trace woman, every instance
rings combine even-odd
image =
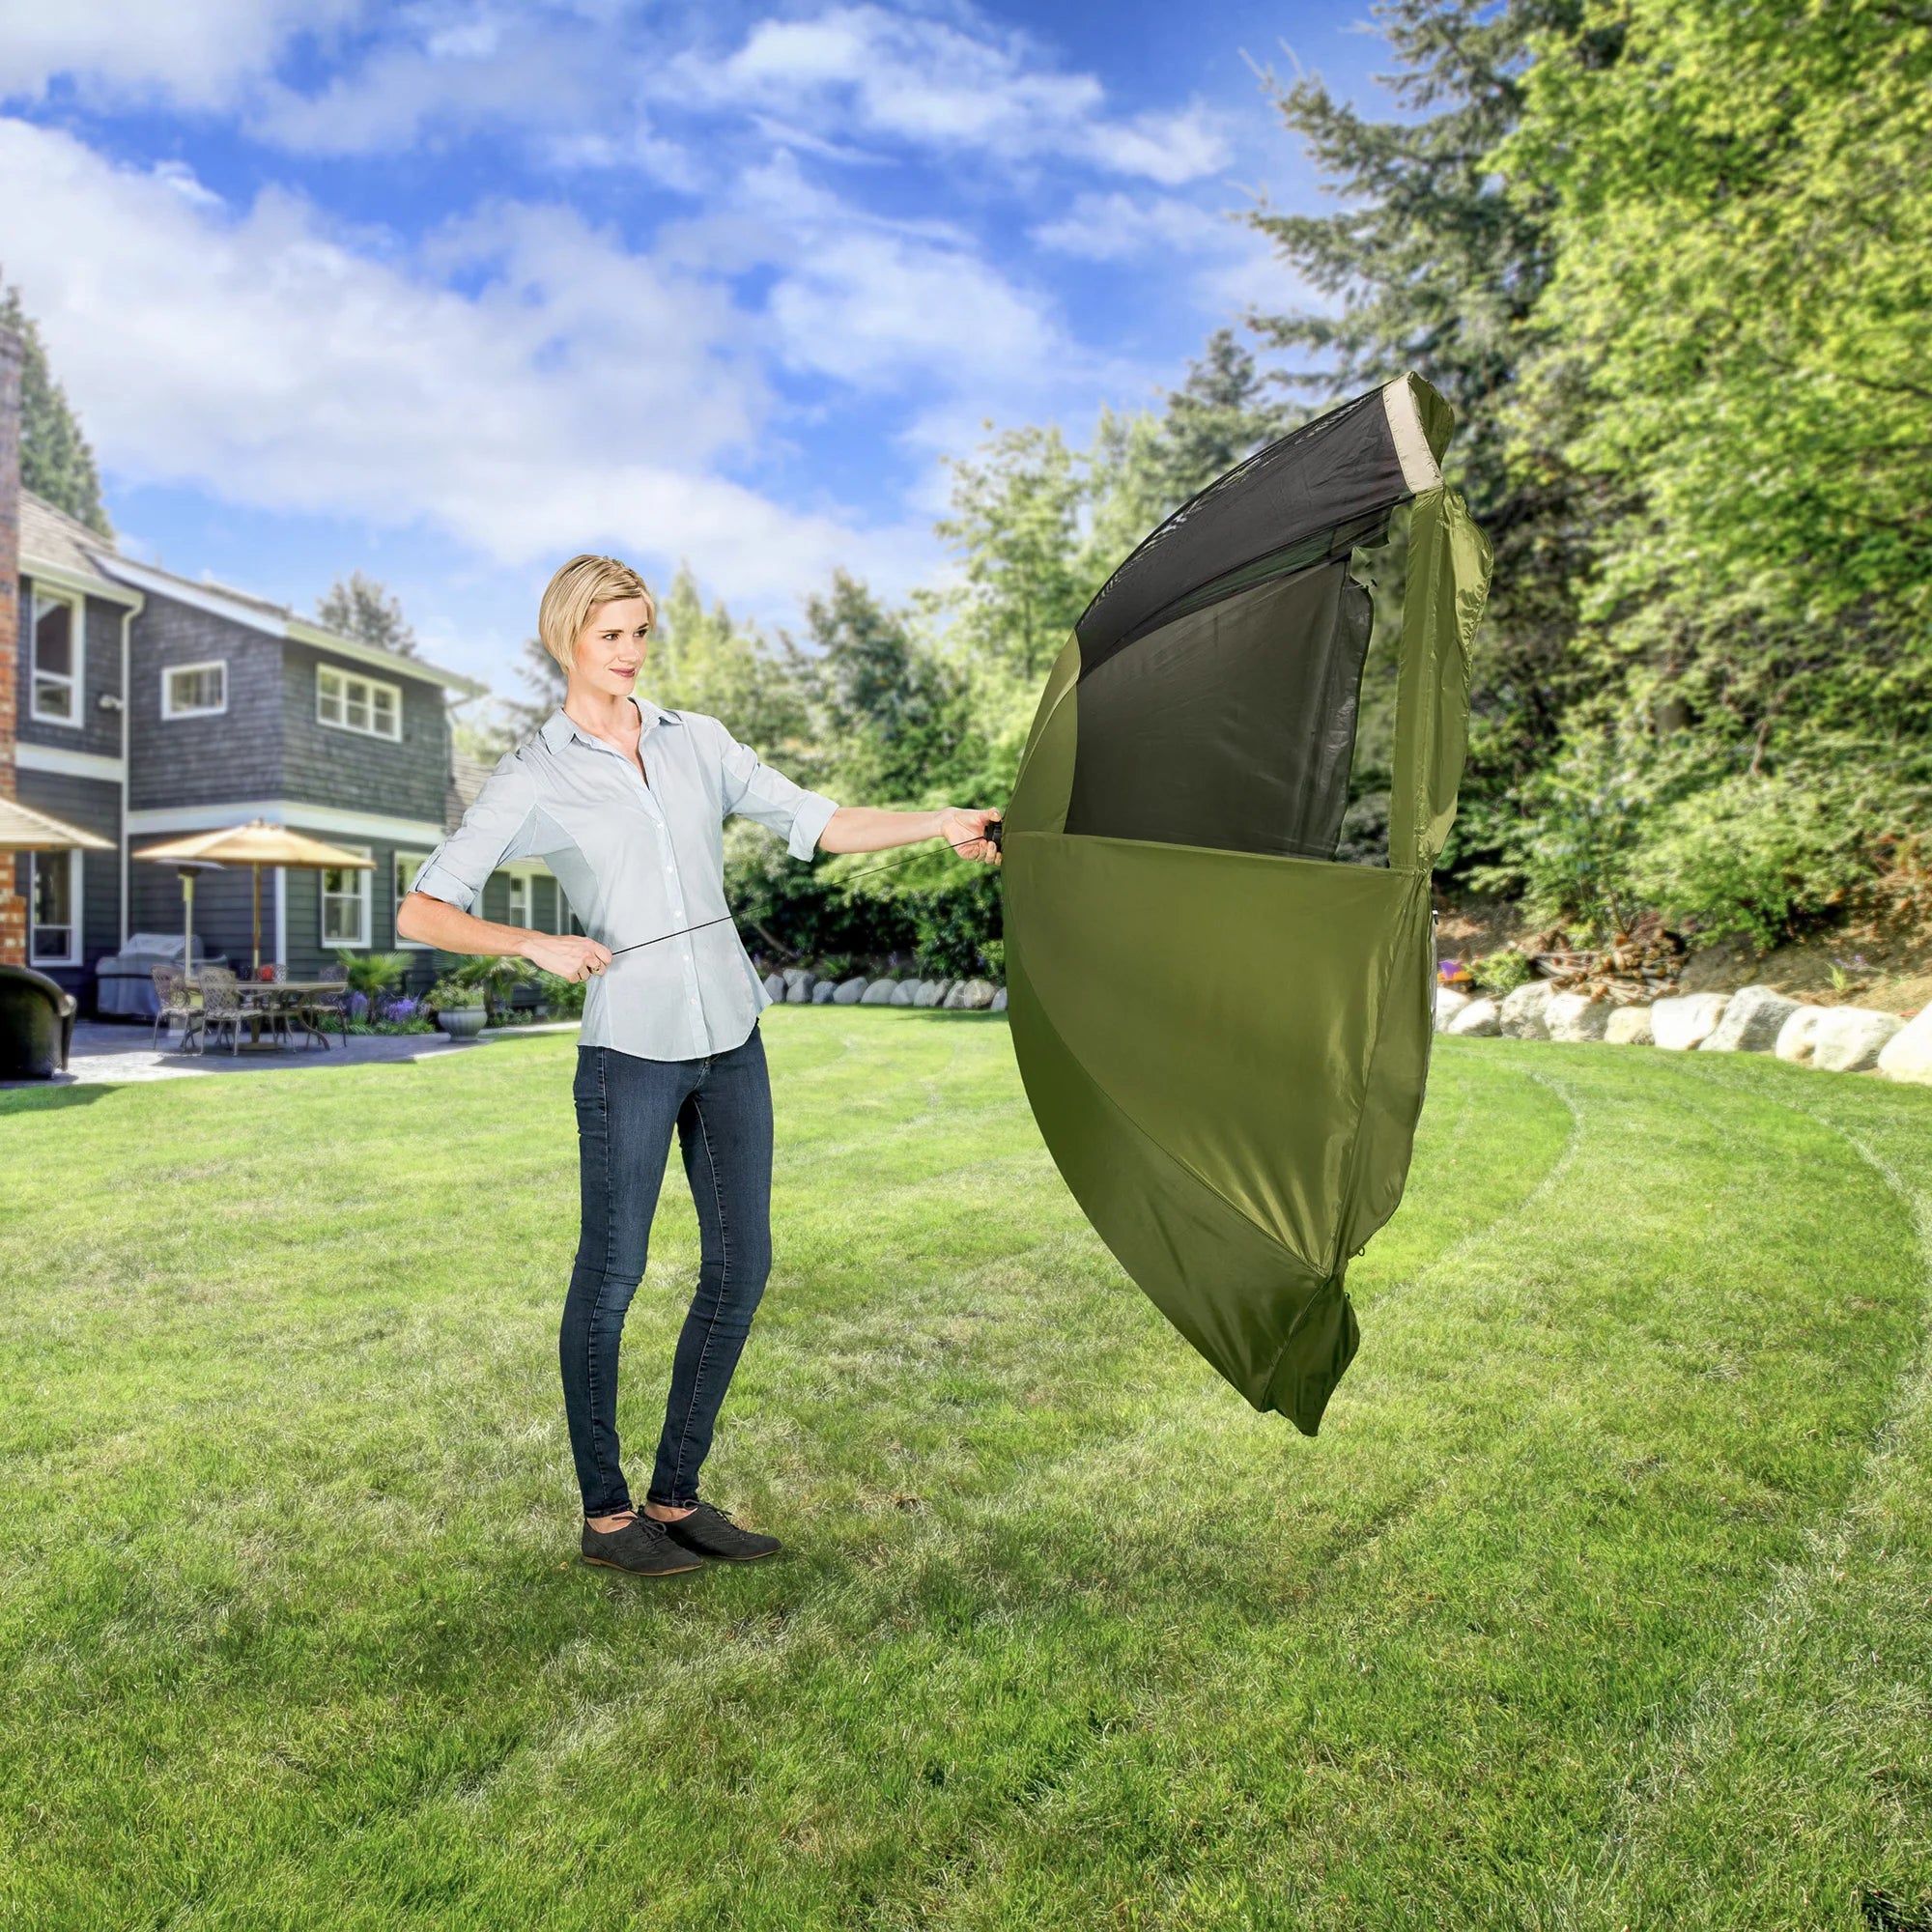
[[[699,1497],[698,1475],[768,1273],[773,1116],[757,1016],[767,998],[739,941],[723,895],[723,821],[739,812],[786,837],[792,856],[872,851],[941,837],[975,860],[996,861],[985,810],[905,812],[840,806],[789,782],[708,716],[667,711],[634,695],[654,618],[654,601],[638,574],[613,558],[581,554],[557,571],[540,602],[539,637],[566,672],[565,700],[531,741],[502,760],[455,832],[423,866],[397,915],[397,935],[451,952],[521,957],[587,988],[575,1088],[580,1138],[582,1234],[561,1321],[560,1355],[566,1414],[583,1508],[584,1560],[652,1577],[695,1569],[701,1559],[754,1560],[781,1547]],[[627,1308],[645,1269],[649,1229],[675,1127],[702,1235],[699,1281],[675,1350],[664,1426],[642,1512],[635,1508],[621,1466],[616,1424],[618,1348]],[[528,856],[547,860],[589,937],[553,936],[483,920],[468,910],[497,867]]]

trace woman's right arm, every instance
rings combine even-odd
[[[544,934],[473,917],[468,908],[476,902],[493,871],[507,861],[540,855],[539,817],[533,784],[515,752],[502,759],[466,812],[460,826],[426,860],[415,875],[414,887],[396,911],[396,936],[451,952],[494,956],[520,956],[564,979],[577,981],[603,972],[611,959],[609,948],[582,936]]]
[[[586,936],[552,935],[483,920],[425,893],[412,890],[398,908],[396,923],[397,937],[450,952],[475,955],[523,957],[546,971],[573,982],[603,972],[611,959],[610,950]]]

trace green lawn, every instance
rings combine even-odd
[[[781,1563],[646,1584],[575,1562],[576,1506],[555,1384],[554,1324],[575,1231],[569,1038],[513,1040],[435,1064],[0,1094],[0,1924],[33,1927],[1856,1927],[1861,1886],[1913,1902],[1932,1891],[1932,1378],[1924,1348],[1932,1223],[1932,1094],[1743,1058],[1441,1040],[1406,1204],[1351,1276],[1365,1339],[1317,1442],[1247,1410],[1124,1280],[1063,1191],[1023,1103],[1003,1022],[971,1015],[823,1008],[767,1017],[780,1114],[777,1274],[723,1427],[709,1490],[791,1544]],[[639,1470],[696,1250],[678,1177],[632,1320],[625,1428]]]

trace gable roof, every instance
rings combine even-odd
[[[438,686],[463,696],[481,696],[489,687],[469,677],[441,668],[418,657],[401,654],[333,632],[268,599],[206,579],[199,581],[184,578],[156,566],[134,562],[109,551],[97,559],[112,577],[147,594],[164,596],[274,637],[304,643],[339,656],[379,667],[389,674]]]
[[[57,582],[121,603],[140,602],[100,571],[95,554],[114,551],[111,540],[23,488],[19,493],[19,568],[22,575]]]

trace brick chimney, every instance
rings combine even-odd
[[[14,333],[0,327],[0,797],[13,799],[16,794],[18,617],[18,547],[20,482],[20,383],[22,345]],[[0,962],[26,963],[26,907],[14,890],[17,860],[13,853],[0,851]]]

